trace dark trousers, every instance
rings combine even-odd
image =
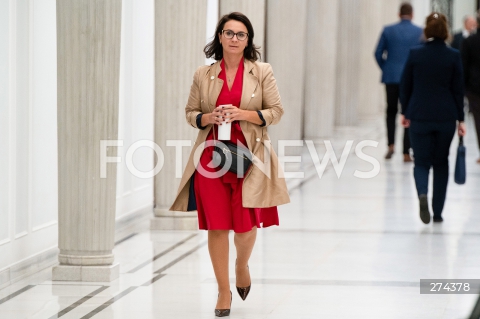
[[[386,84],[386,96],[387,100],[386,119],[387,131],[388,145],[395,144],[395,139],[396,121],[398,112],[399,98],[399,84]],[[404,131],[403,144],[403,154],[409,154],[410,145],[409,130],[407,127]]]
[[[429,170],[433,166],[433,189],[432,208],[435,217],[440,217],[444,206],[449,174],[449,166],[448,159],[450,146],[456,130],[456,121],[430,122],[417,121],[411,120],[410,133],[411,143],[414,154],[414,177],[418,195],[424,194],[428,194],[428,188]]]
[[[469,103],[469,108],[474,118],[475,126],[477,135],[477,139],[479,150],[480,148],[480,96],[474,93],[468,92],[467,91],[467,96]]]

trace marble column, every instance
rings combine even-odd
[[[331,136],[334,127],[336,77],[337,40],[338,42],[337,33],[338,13],[339,7],[337,1],[323,0],[308,0],[307,28],[306,33],[307,35],[306,54],[305,83],[304,135],[306,139],[315,139],[321,137]]]
[[[361,45],[358,52],[361,62],[359,68],[359,104],[358,115],[363,118],[368,117],[373,117],[378,116],[385,111],[385,103],[382,92],[385,89],[381,82],[381,71],[376,62],[373,54],[384,26],[383,8],[385,1],[369,0],[361,0],[360,12],[360,16],[363,17],[360,22],[361,26],[358,32],[360,37],[360,41]]]
[[[101,140],[116,140],[118,131],[118,110],[121,20],[121,0],[57,0],[57,7],[58,127],[59,203],[59,266],[53,268],[53,280],[90,281],[111,281],[119,277],[119,265],[114,263],[114,256],[112,252],[114,245],[116,185],[116,164],[111,163],[106,165],[106,178],[101,177],[101,164],[102,150],[108,157],[116,157],[117,147],[109,147],[106,151],[101,149]]]
[[[220,12],[220,16],[236,11],[245,14],[249,19],[254,29],[254,41],[255,45],[260,46],[260,51],[262,56],[262,60],[265,61],[265,28],[266,0],[245,0],[241,1],[235,0],[222,0],[219,2],[220,6],[219,10]]]
[[[306,51],[307,1],[275,0],[267,0],[266,50],[266,61],[272,65],[274,75],[276,79],[285,113],[280,123],[276,125],[269,127],[269,131],[274,149],[277,149],[278,140],[284,139],[286,140],[299,139],[303,139],[304,94],[305,72],[306,65],[305,59]]]
[[[173,202],[181,179],[177,174],[178,166],[183,170],[192,147],[182,147],[182,158],[181,163],[176,157],[176,147],[167,146],[167,140],[177,141],[181,140],[190,141],[192,146],[199,131],[188,125],[185,119],[185,107],[189,94],[195,70],[206,62],[203,50],[205,43],[207,7],[207,0],[194,1],[186,0],[155,0],[155,6],[155,142],[163,149],[165,159],[163,168],[155,177],[155,216],[151,224],[151,229],[180,229],[185,230],[198,228],[196,212],[172,212],[167,210]]]
[[[365,48],[362,55],[364,60],[369,53],[373,59],[373,54],[384,26],[399,22],[398,13],[402,0],[385,0],[379,3],[375,1],[365,0],[361,1],[368,1],[374,7],[379,10],[380,17],[376,16],[373,20],[378,19],[377,23],[379,23],[378,29],[374,35],[376,38],[371,52],[367,52],[368,49]],[[368,97],[366,92],[362,92],[362,98],[361,96],[362,103],[369,104],[368,106],[362,105],[361,113],[365,116],[370,116],[376,113],[373,100],[378,99],[377,108],[377,114],[383,118],[385,118],[386,104],[386,98],[385,87],[383,83],[381,83],[381,73],[375,61],[374,62],[375,66],[377,66],[378,76],[376,80],[378,79],[379,90],[373,92],[372,96]],[[371,77],[369,81],[373,81],[374,77],[375,71],[371,71]],[[363,39],[369,35],[366,32],[362,32],[362,37]],[[369,24],[371,29],[374,26],[370,23],[366,22],[363,24]],[[373,88],[373,82],[369,83]],[[372,39],[366,41],[372,41]]]
[[[386,24],[390,24],[395,23],[399,21],[399,11],[401,4],[405,1],[401,0],[384,0],[386,1],[382,1],[383,5],[383,21],[384,25]],[[417,15],[418,11],[418,9],[416,5],[417,0],[410,1],[413,7],[414,13],[414,19]],[[430,0],[419,0],[423,3],[424,2],[430,2]]]
[[[336,94],[335,123],[339,126],[351,126],[357,124],[358,116],[360,87],[359,83],[360,79],[360,66],[361,60],[358,51],[362,44],[359,32],[361,27],[360,4],[360,0],[339,0],[339,7],[338,24],[342,26],[337,29],[337,59],[336,66],[337,70],[336,87]]]

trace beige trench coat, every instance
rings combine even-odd
[[[283,108],[281,104],[280,97],[271,66],[267,63],[253,62],[245,59],[244,66],[243,87],[240,108],[246,110],[260,110],[266,122],[264,127],[241,120],[240,125],[248,145],[249,150],[254,154],[254,166],[245,177],[242,190],[242,202],[244,207],[253,208],[260,208],[271,207],[289,203],[290,200],[282,170],[278,163],[278,159],[271,145],[267,130],[268,126],[279,122],[283,114]],[[220,71],[220,63],[216,62],[210,66],[203,66],[197,69],[194,78],[186,108],[186,121],[197,129],[196,118],[199,113],[211,113],[214,109],[224,81],[218,78]],[[198,147],[202,147],[196,153],[201,154],[205,140],[213,125],[208,125],[204,130],[200,130],[184,171],[176,198],[170,210],[175,211],[187,211],[191,175],[195,172],[198,157],[194,163],[194,155]],[[270,162],[269,170],[268,166],[268,158]]]

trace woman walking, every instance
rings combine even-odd
[[[433,192],[432,205],[434,222],[443,222],[442,213],[445,201],[449,174],[449,166],[448,162],[449,150],[458,122],[458,135],[463,136],[467,133],[464,121],[463,99],[464,95],[462,65],[459,51],[446,46],[445,41],[448,37],[448,27],[446,17],[440,13],[432,13],[427,17],[424,32],[427,41],[425,45],[411,49],[401,80],[400,90],[402,107],[402,123],[404,127],[409,127],[411,143],[415,155],[414,160],[414,175],[420,206],[420,218],[425,224],[429,223],[431,218],[428,205],[428,182],[429,170],[433,166]]]
[[[279,225],[277,206],[289,202],[289,196],[277,157],[270,145],[267,126],[277,124],[283,115],[283,109],[271,65],[257,61],[260,56],[258,49],[253,43],[254,31],[249,19],[241,13],[234,12],[222,17],[217,24],[214,38],[204,49],[207,58],[213,57],[217,62],[209,66],[201,66],[195,73],[187,105],[185,109],[187,122],[199,130],[198,136],[183,175],[176,199],[170,209],[176,211],[198,210],[199,229],[208,230],[208,246],[212,264],[218,285],[218,297],[214,314],[219,317],[229,316],[232,298],[229,281],[229,231],[233,229],[236,252],[235,270],[237,291],[243,300],[248,296],[251,285],[248,263],[256,238],[257,228]],[[243,176],[210,165],[215,154],[213,144],[218,142],[218,127],[231,123],[230,139],[227,141],[239,146],[245,146],[254,156],[254,162]],[[201,154],[199,160],[195,154]]]

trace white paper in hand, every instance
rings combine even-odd
[[[218,126],[218,139],[221,140],[230,140],[231,138],[231,123],[230,121],[227,125],[225,122],[225,118],[221,125]],[[220,107],[225,106],[231,106],[231,104],[227,105],[220,105]],[[229,115],[229,113],[226,114]]]

